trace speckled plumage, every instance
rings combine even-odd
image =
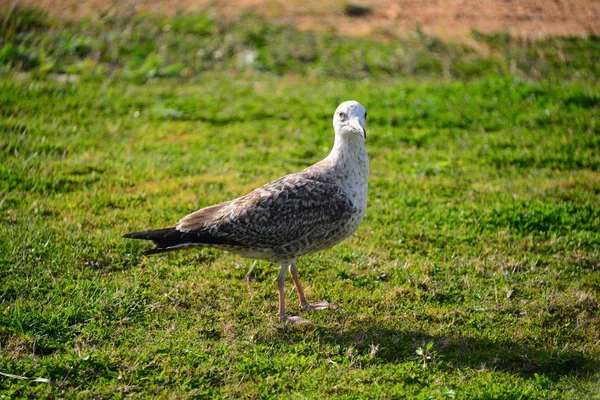
[[[358,228],[365,214],[369,165],[365,144],[366,134],[366,111],[358,102],[350,101],[341,104],[334,115],[335,141],[332,151],[325,159],[297,173],[288,175],[271,182],[237,199],[201,209],[182,218],[174,228],[128,233],[123,236],[128,238],[153,240],[156,246],[144,254],[152,254],[193,246],[217,248],[240,254],[244,257],[274,261],[286,266],[295,265],[295,260],[302,255],[331,247],[348,237]]]

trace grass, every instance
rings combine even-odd
[[[493,399],[600,398],[599,264],[600,256],[600,90],[597,77],[598,38],[559,38],[541,42],[520,42],[501,36],[474,36],[492,49],[492,57],[422,36],[386,43],[314,35],[277,27],[251,16],[241,21],[223,21],[203,15],[168,19],[124,17],[128,30],[107,17],[78,24],[53,20],[36,10],[10,9],[2,25],[0,101],[0,373],[49,379],[53,384],[0,377],[0,394],[7,398],[68,397],[151,397],[348,398],[367,397]],[[276,266],[260,261],[252,282],[242,280],[251,262],[212,250],[181,252],[147,259],[139,256],[145,244],[121,239],[122,232],[170,225],[194,209],[241,195],[261,184],[325,157],[332,143],[331,115],[339,102],[356,98],[369,109],[368,145],[372,166],[368,215],[356,235],[334,249],[304,257],[298,265],[310,299],[334,302],[335,309],[310,314],[313,326],[287,326],[276,321]],[[300,313],[293,290],[288,280],[287,296],[292,312]]]

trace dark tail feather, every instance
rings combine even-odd
[[[161,241],[167,237],[172,232],[179,232],[174,228],[167,228],[165,229],[151,230],[139,232],[133,232],[127,233],[122,235],[122,237],[126,238],[148,240]]]
[[[239,245],[239,243],[223,238],[215,237],[210,235],[205,232],[183,232],[173,228],[165,228],[167,229],[151,230],[140,232],[132,232],[122,235],[125,238],[148,240],[152,240],[156,247],[141,253],[145,255],[157,254],[170,251],[178,250],[187,247],[192,246],[213,245],[217,244],[224,245]]]

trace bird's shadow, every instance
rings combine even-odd
[[[448,365],[461,369],[470,368],[477,371],[494,370],[504,371],[529,378],[535,374],[543,374],[554,382],[564,376],[587,376],[600,372],[600,366],[597,361],[581,353],[559,348],[551,348],[503,339],[488,339],[449,333],[437,335],[414,330],[392,329],[361,323],[360,326],[347,329],[335,329],[313,326],[309,328],[321,343],[337,344],[346,353],[370,356],[375,364],[393,364],[414,361],[434,364],[441,361]],[[272,336],[263,338],[264,342],[304,343],[307,337],[307,331],[288,326],[281,326]],[[419,349],[431,358],[426,358],[417,354]],[[428,348],[429,343],[433,344]]]

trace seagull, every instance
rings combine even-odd
[[[296,262],[299,257],[312,252],[327,249],[341,242],[356,231],[363,219],[367,205],[369,162],[365,144],[367,111],[358,101],[347,101],[340,104],[334,113],[333,122],[335,137],[333,148],[327,157],[302,171],[284,176],[260,187],[241,197],[201,209],[182,218],[174,227],[163,229],[126,233],[123,238],[153,240],[155,247],[142,253],[148,255],[193,247],[203,247],[214,248],[238,254],[245,258],[262,259],[277,263],[281,266],[277,279],[279,302],[278,316],[281,321],[292,323],[310,323],[305,318],[287,315],[284,294],[284,282],[287,270],[291,274],[302,308],[306,310],[321,310],[330,307],[327,301],[308,303],[298,276]]]

